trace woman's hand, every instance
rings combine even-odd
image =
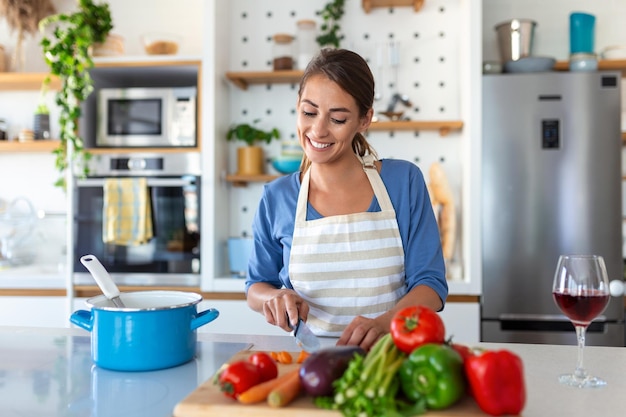
[[[299,317],[306,321],[308,316],[309,308],[308,304],[293,290],[289,289],[281,289],[275,291],[273,295],[264,301],[262,307],[262,311],[268,323],[275,325],[286,331],[291,331],[293,326],[297,324]]]
[[[353,320],[344,330],[337,343],[337,345],[354,345],[362,347],[364,350],[368,351],[378,340],[381,337],[388,332],[380,322],[379,318],[375,319],[371,319],[360,316],[356,316]]]

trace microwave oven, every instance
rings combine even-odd
[[[197,143],[196,113],[197,91],[196,87],[173,87],[171,88],[103,88],[98,91],[97,110],[96,147],[114,147],[118,148],[133,147],[195,147]]]

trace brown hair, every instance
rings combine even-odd
[[[375,85],[374,78],[366,61],[357,53],[344,49],[338,49],[324,48],[308,64],[301,79],[298,94],[299,99],[309,78],[316,75],[323,75],[335,83],[354,98],[359,109],[359,117],[365,117],[367,113],[373,106]],[[352,141],[352,148],[356,155],[363,156],[368,153],[377,157],[377,153],[362,134],[357,132]],[[301,164],[301,172],[306,171],[311,164],[305,154]]]

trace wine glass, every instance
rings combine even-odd
[[[585,343],[585,333],[590,322],[604,311],[609,301],[609,283],[605,264],[602,256],[594,255],[560,255],[553,283],[553,298],[557,306],[571,321],[575,327],[578,343],[578,358],[575,371],[571,374],[565,374],[558,376],[561,383],[582,388],[593,387],[600,387],[606,385],[606,381],[600,378],[589,375],[583,367],[583,351]]]

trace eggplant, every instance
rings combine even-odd
[[[335,346],[321,349],[313,353],[302,363],[299,374],[304,389],[307,394],[313,396],[329,396],[333,394],[333,382],[342,376],[349,364],[356,354],[365,355],[365,350],[358,346]]]

